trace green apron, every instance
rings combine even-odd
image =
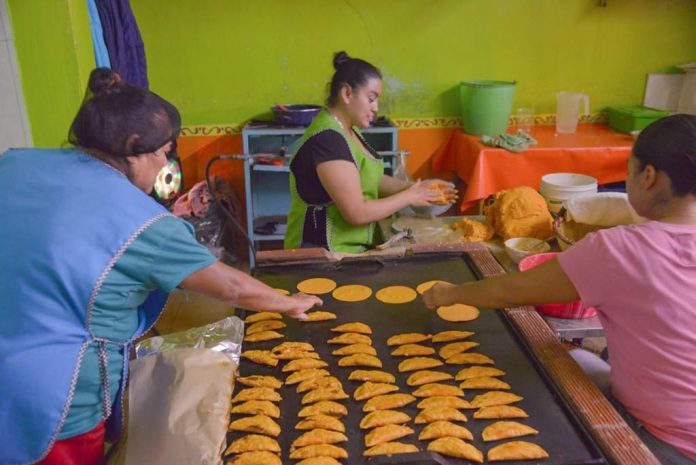
[[[372,223],[367,225],[355,226],[345,220],[333,202],[321,205],[310,205],[304,202],[297,192],[295,175],[291,171],[290,176],[291,205],[284,245],[286,249],[300,248],[302,243],[303,229],[306,215],[312,210],[325,208],[327,221],[326,230],[326,241],[331,251],[358,253],[374,246],[376,239],[376,224]],[[351,138],[347,137],[339,124],[328,111],[324,110],[316,116],[300,140],[293,157],[298,153],[300,149],[309,138],[323,131],[331,130],[339,133],[346,141],[359,172],[363,199],[368,200],[377,199],[379,195],[378,191],[380,182],[384,174],[384,165],[382,161],[365,154],[364,149]]]

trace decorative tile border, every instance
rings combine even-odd
[[[404,130],[411,129],[438,128],[438,129],[451,128],[458,128],[462,127],[462,121],[461,117],[432,117],[428,118],[399,118],[393,119],[394,124],[400,129]],[[607,113],[602,112],[588,115],[581,115],[580,120],[581,123],[603,123],[607,122]],[[556,124],[556,114],[540,114],[534,116],[534,125],[551,124]],[[512,115],[509,119],[509,125],[517,125],[519,120],[516,115]]]
[[[396,118],[392,120],[396,127],[402,130],[421,129],[437,129],[458,128],[462,128],[462,121],[461,117],[444,117],[408,118]],[[181,136],[187,137],[241,135],[244,124],[238,122],[237,124],[221,125],[188,125],[182,127]],[[607,112],[601,112],[587,115],[581,115],[580,120],[581,123],[606,123],[608,119]],[[556,118],[556,114],[540,114],[534,116],[534,125],[551,124],[555,124]],[[509,125],[518,125],[518,116],[512,115],[509,119]]]
[[[238,123],[237,124],[225,125],[187,125],[182,127],[181,136],[187,137],[208,136],[241,135],[244,124]]]
[[[396,118],[392,120],[396,127],[400,129],[413,129],[436,128],[460,128],[462,125],[462,121],[461,117],[428,117],[426,118]]]

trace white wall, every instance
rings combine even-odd
[[[15,49],[6,0],[0,0],[0,153],[11,147],[24,147],[31,146],[31,136],[28,125],[17,64]]]

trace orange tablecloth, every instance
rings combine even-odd
[[[627,162],[633,143],[632,136],[613,131],[605,124],[579,124],[576,134],[556,134],[554,125],[535,125],[530,133],[539,143],[522,153],[513,153],[501,148],[487,146],[482,143],[479,136],[474,136],[461,132],[456,132],[432,155],[432,167],[435,172],[455,171],[467,185],[459,208],[463,212],[475,205],[478,201],[499,190],[526,185],[538,189],[542,175],[557,172],[568,172],[592,175],[602,184],[625,180],[627,172]]]

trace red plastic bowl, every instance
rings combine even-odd
[[[535,306],[538,311],[547,315],[558,318],[579,319],[592,317],[596,315],[596,310],[592,307],[585,307],[580,300],[562,304],[547,304]],[[530,255],[519,262],[519,267],[520,271],[525,271],[535,267],[557,256],[558,253],[553,252]]]

